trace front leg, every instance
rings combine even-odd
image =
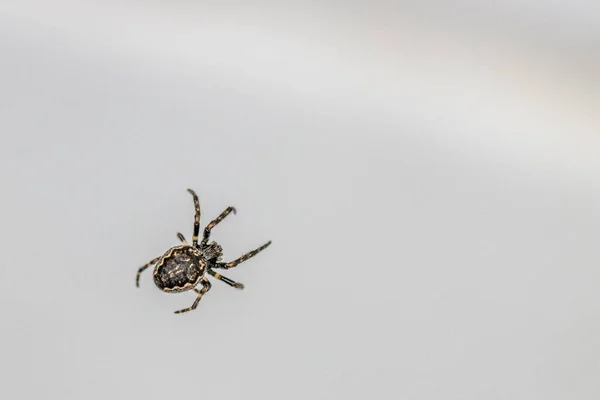
[[[192,240],[193,238],[193,245],[196,246],[198,241],[200,214],[201,216],[199,201],[197,194],[191,189],[188,189],[188,191],[193,197],[194,206],[195,210],[194,222],[193,235]]]
[[[230,206],[225,209],[217,218],[212,221],[205,227],[202,241],[200,246],[201,248],[205,247],[209,239],[210,233],[212,228],[222,221],[225,217],[231,213],[236,214],[236,210],[234,207]]]
[[[272,243],[270,241],[256,249],[245,254],[239,258],[235,260],[228,263],[217,263],[214,268],[230,269],[235,267],[241,263],[253,257],[268,247]]]

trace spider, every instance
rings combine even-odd
[[[236,208],[229,206],[215,219],[205,227],[202,240],[198,245],[200,213],[200,207],[198,197],[192,189],[187,190],[193,197],[195,209],[193,237],[192,245],[189,244],[181,233],[176,233],[182,244],[171,248],[163,255],[155,258],[140,268],[136,276],[136,285],[139,289],[139,281],[141,273],[152,265],[156,264],[153,274],[154,282],[158,288],[165,292],[172,293],[178,293],[191,290],[195,291],[198,295],[192,306],[174,312],[178,314],[195,310],[203,295],[211,289],[211,283],[207,278],[206,273],[219,280],[237,289],[243,289],[244,285],[215,272],[214,269],[230,269],[253,257],[270,245],[270,241],[254,250],[247,253],[232,262],[221,262],[222,247],[214,241],[208,242],[212,228],[213,228],[231,213],[236,213]],[[202,289],[197,289],[197,285],[201,285]]]

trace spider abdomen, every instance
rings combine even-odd
[[[198,249],[188,245],[181,245],[169,249],[161,258],[156,265],[153,276],[156,286],[166,292],[181,292],[193,289],[194,287],[198,285],[206,270],[206,263]]]

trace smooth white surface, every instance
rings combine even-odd
[[[544,4],[503,2],[477,7],[466,0],[449,6],[429,0],[418,7],[360,2],[343,6],[276,6],[220,8],[191,4],[56,2],[52,5],[26,1],[0,7],[0,144],[2,281],[1,285],[3,397],[69,399],[209,397],[213,399],[360,399],[598,399],[599,345],[600,214],[598,8],[594,2]],[[193,208],[187,186],[199,191],[205,224],[229,204],[239,209],[213,232],[230,260],[272,238],[271,248],[226,275],[247,285],[242,293],[216,281],[195,312],[176,317],[172,312],[193,303],[193,294],[169,295],[158,292],[146,272],[139,290],[133,285],[137,267],[177,243],[177,230],[191,238]]]

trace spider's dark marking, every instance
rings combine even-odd
[[[174,313],[184,313],[195,309],[204,294],[210,290],[211,284],[207,278],[208,274],[234,288],[243,289],[243,285],[213,271],[214,268],[230,269],[251,258],[269,246],[271,241],[231,262],[227,263],[221,261],[222,253],[222,247],[215,242],[208,243],[211,230],[228,215],[236,212],[235,207],[229,207],[205,227],[202,242],[198,244],[200,209],[198,198],[193,190],[187,189],[193,196],[195,209],[193,239],[192,245],[189,244],[181,233],[176,233],[182,244],[171,248],[162,256],[154,259],[140,268],[136,276],[136,286],[139,286],[140,273],[156,263],[153,275],[156,286],[163,291],[171,293],[176,293],[193,290],[199,295],[191,306]],[[197,289],[197,285],[201,285],[201,289]]]

